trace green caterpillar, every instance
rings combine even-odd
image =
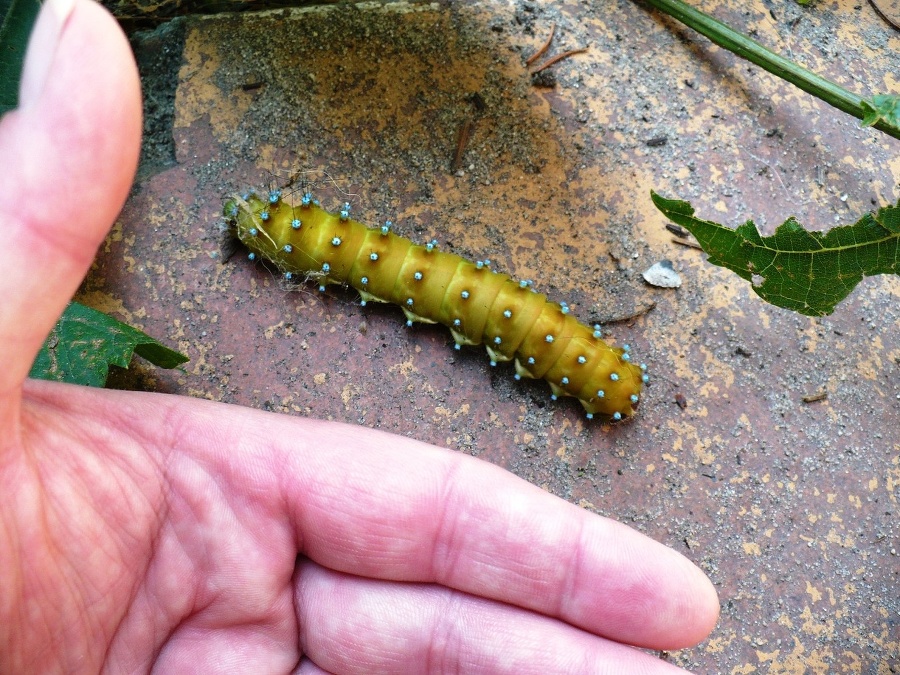
[[[299,276],[317,279],[323,291],[325,284],[347,284],[359,291],[362,301],[390,302],[401,306],[411,326],[414,322],[439,323],[449,327],[457,346],[484,344],[493,364],[514,360],[516,377],[543,378],[549,383],[554,398],[572,395],[582,403],[590,419],[596,414],[617,421],[634,415],[643,383],[647,381],[646,366],[632,363],[628,348],[615,348],[600,339],[599,327],[589,328],[569,314],[567,305],[551,302],[531,288],[530,282],[514,280],[491,269],[488,261],[473,262],[437,249],[434,242],[421,246],[390,231],[390,222],[380,228],[369,228],[349,217],[349,203],[337,215],[323,210],[307,191],[296,206],[283,201],[280,189],[261,197],[251,194],[227,200],[223,209],[230,231],[250,250],[250,259],[262,258],[274,264],[289,279]]]

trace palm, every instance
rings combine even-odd
[[[295,534],[279,503],[278,470],[260,456],[256,476],[238,467],[251,460],[236,442],[227,455],[205,447],[189,402],[29,383],[23,409],[22,465],[31,469],[14,487],[16,501],[35,506],[14,514],[13,530],[26,531],[29,523],[41,523],[16,552],[25,571],[24,592],[42,612],[25,623],[11,641],[24,651],[18,672],[46,672],[56,666],[67,672],[97,671],[102,663],[114,672],[133,672],[154,664],[165,672],[177,672],[198,659],[226,664],[244,651],[260,661],[247,672],[286,672],[298,657],[297,623],[292,601],[292,578],[297,548]],[[48,636],[34,631],[34,625],[62,627],[51,653],[39,654],[49,662],[28,662]],[[87,654],[74,645],[90,647]]]
[[[102,67],[128,62],[123,42],[97,5],[76,3],[45,86],[34,85],[41,77],[25,71],[30,103],[0,123],[0,153],[20,170],[0,175],[0,195],[37,195],[47,181],[58,188],[60,207],[25,198],[0,204],[0,222],[7,223],[12,245],[1,251],[5,304],[0,310],[0,350],[6,366],[0,374],[0,487],[4,496],[0,535],[0,672],[190,671],[197,672],[397,672],[670,672],[672,668],[618,643],[671,649],[701,640],[716,617],[715,594],[700,572],[677,554],[615,523],[588,514],[475,459],[357,428],[288,418],[176,397],[91,390],[23,380],[38,346],[77,283],[126,193],[135,161],[139,116],[133,67]],[[55,176],[39,172],[40,150],[52,146],[59,153]],[[84,67],[93,70],[90,89],[68,86]],[[73,220],[68,203],[81,206]]]

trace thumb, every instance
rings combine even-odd
[[[0,231],[3,243],[0,252],[0,402],[15,396],[29,371],[37,351],[87,271],[99,245],[125,201],[136,168],[141,132],[141,110],[139,80],[129,45],[113,18],[93,0],[47,0],[43,5],[29,42],[20,94],[20,107],[0,119]]]

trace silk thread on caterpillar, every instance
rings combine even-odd
[[[359,292],[363,306],[369,301],[393,303],[401,307],[410,326],[417,322],[442,324],[450,328],[456,347],[484,344],[492,364],[514,360],[516,378],[543,378],[549,383],[554,400],[563,395],[578,398],[590,419],[597,415],[615,422],[632,416],[640,399],[642,385],[648,381],[645,365],[632,363],[629,346],[614,347],[601,340],[599,326],[590,327],[573,318],[566,304],[553,302],[534,290],[529,281],[517,281],[492,269],[489,261],[471,261],[438,249],[434,240],[422,246],[392,232],[390,222],[372,229],[351,218],[348,203],[337,214],[323,210],[309,192],[304,193],[296,206],[283,199],[280,189],[261,196],[251,193],[225,201],[224,212],[230,231],[250,250],[250,260],[263,259],[275,265],[287,279],[306,278],[317,280],[321,291],[329,284],[350,285]]]

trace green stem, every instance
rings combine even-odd
[[[650,5],[681,22],[710,39],[714,43],[755,64],[829,104],[859,119],[863,119],[866,113],[861,97],[775,53],[755,41],[700,11],[689,6],[680,0],[644,0]],[[873,127],[895,138],[900,139],[900,129],[880,119]]]

